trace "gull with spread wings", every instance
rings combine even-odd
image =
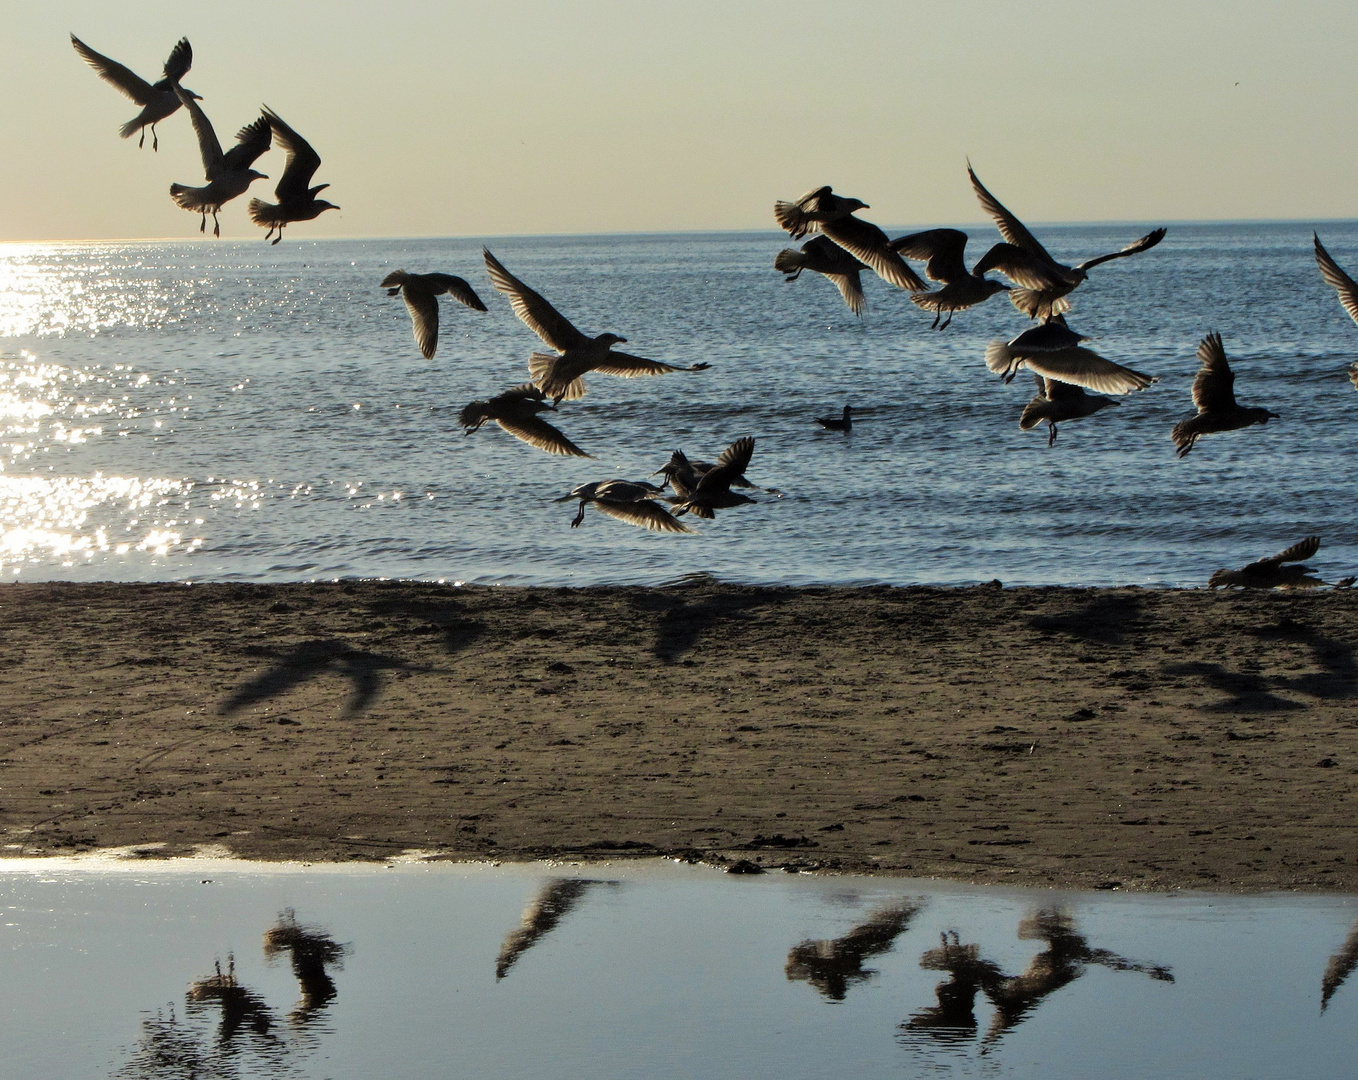
[[[464,435],[470,435],[488,421],[494,421],[500,428],[521,441],[552,454],[563,456],[592,457],[576,445],[558,429],[537,416],[542,411],[553,410],[553,406],[547,404],[542,391],[530,384],[522,384],[488,400],[471,402],[460,411],[459,421],[464,427]]]
[[[796,281],[804,270],[809,270],[824,276],[835,285],[852,313],[861,317],[865,302],[861,281],[860,271],[867,268],[865,264],[825,236],[815,236],[798,250],[785,247],[775,258],[774,269],[786,275],[785,282]]]
[[[579,485],[566,495],[554,500],[561,503],[577,498],[580,502],[579,511],[570,524],[573,529],[583,523],[586,506],[592,503],[600,512],[630,524],[653,531],[675,533],[693,533],[692,529],[677,520],[663,507],[654,501],[664,489],[648,483],[614,479]]]
[[[1081,386],[1042,376],[1034,375],[1038,392],[1029,402],[1021,414],[1019,426],[1021,430],[1030,430],[1045,421],[1049,427],[1049,447],[1053,446],[1057,438],[1057,423],[1085,418],[1119,403],[1105,396],[1086,394]]]
[[[992,341],[986,348],[985,361],[989,371],[1004,375],[1005,383],[1011,382],[1018,370],[1024,367],[1039,375],[1102,393],[1123,394],[1146,388],[1159,379],[1108,360],[1081,344],[1089,338],[1069,328],[1062,315],[1051,316],[1045,323],[1027,329],[1009,342]]]
[[[794,203],[783,201],[775,202],[775,216],[780,226],[796,240],[810,232],[819,231],[890,284],[907,291],[927,291],[928,287],[910,268],[893,248],[886,234],[876,225],[853,216],[853,210],[869,207],[861,201],[832,195],[829,185],[809,192]]]
[[[715,519],[715,510],[756,503],[753,498],[730,490],[732,486],[742,483],[750,486],[744,475],[749,466],[755,443],[754,437],[745,437],[734,442],[720,455],[716,463],[698,477],[696,483],[690,487],[679,474],[672,472],[667,476],[676,493],[673,500],[676,516],[691,512],[698,518]]]
[[[1274,556],[1256,561],[1239,570],[1219,569],[1210,576],[1208,587],[1214,589],[1220,587],[1263,588],[1312,588],[1325,585],[1312,568],[1301,564],[1315,555],[1321,544],[1320,537],[1313,536],[1300,541]],[[1344,579],[1337,583],[1338,588],[1352,585],[1352,579]]]
[[[1196,353],[1201,365],[1192,387],[1192,397],[1198,413],[1182,421],[1173,428],[1171,435],[1176,447],[1177,456],[1182,458],[1192,450],[1197,440],[1203,435],[1236,430],[1280,418],[1279,414],[1262,407],[1239,406],[1234,395],[1234,374],[1230,366],[1219,333],[1211,332],[1201,342]]]
[[[483,249],[483,255],[494,288],[508,295],[515,314],[559,355],[535,352],[530,358],[530,375],[533,382],[556,404],[563,400],[578,400],[586,391],[582,376],[591,371],[623,377],[658,375],[678,371],[701,371],[711,367],[706,362],[684,367],[613,351],[612,345],[626,342],[625,338],[607,332],[591,338],[582,333],[544,298],[511,274],[488,249]]]
[[[414,274],[399,269],[385,276],[380,287],[388,289],[388,296],[402,294],[411,318],[415,340],[423,356],[430,360],[435,354],[438,342],[439,314],[438,295],[447,294],[472,310],[487,312],[486,306],[468,282],[464,278],[442,273]]]
[[[218,213],[225,203],[245,192],[254,180],[269,178],[251,167],[256,159],[269,149],[272,137],[269,118],[263,115],[237,132],[235,147],[224,154],[211,123],[194,100],[176,84],[175,88],[181,102],[190,114],[198,139],[207,185],[200,187],[171,184],[170,193],[176,204],[187,210],[201,212],[200,231],[205,232],[206,215],[211,213],[214,219],[214,236],[220,237]]]
[[[1118,251],[1102,255],[1070,267],[1057,262],[1029,230],[984,187],[968,162],[968,173],[974,190],[984,209],[991,215],[1004,239],[1019,251],[1006,254],[1003,261],[992,264],[992,268],[999,270],[1021,287],[1010,291],[1010,300],[1016,308],[1031,318],[1045,318],[1069,310],[1069,301],[1064,298],[1086,279],[1089,270],[1103,263],[1143,252],[1159,244],[1166,234],[1166,228],[1158,228]]]
[[[144,146],[145,128],[150,126],[153,136],[153,151],[158,151],[158,138],[155,125],[179,109],[181,103],[175,87],[190,68],[192,63],[192,48],[187,38],[181,38],[172,51],[164,66],[162,79],[152,85],[123,65],[92,49],[71,33],[71,42],[76,51],[102,78],[142,108],[140,114],[120,127],[120,136],[125,139],[140,131],[139,148]],[[201,101],[201,95],[185,90],[190,97]]]
[[[1325,281],[1336,289],[1340,301],[1353,320],[1358,323],[1358,285],[1334,260],[1319,240],[1318,235],[1313,233],[1315,255],[1322,275]],[[1354,362],[1348,369],[1349,380],[1358,388],[1358,362]]]
[[[964,254],[968,236],[964,231],[939,227],[892,240],[889,245],[904,258],[926,261],[926,277],[943,284],[940,289],[933,291],[918,291],[911,294],[912,302],[923,309],[936,312],[931,328],[943,330],[951,323],[954,313],[982,303],[997,292],[1009,290],[1009,286],[985,277],[986,270],[1003,267],[996,254],[1010,245],[997,244],[980,260],[974,270],[968,271],[965,265]],[[947,317],[940,326],[940,319],[946,311]]]
[[[276,204],[252,198],[247,208],[251,221],[260,226],[268,226],[266,242],[276,230],[277,235],[271,242],[276,245],[281,241],[284,226],[292,222],[313,220],[328,209],[341,209],[336,205],[315,197],[330,184],[309,185],[322,160],[309,143],[301,137],[272,110],[264,105],[263,114],[270,126],[274,144],[284,149],[287,155],[284,171],[275,190]]]

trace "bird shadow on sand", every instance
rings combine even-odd
[[[1111,645],[1121,645],[1136,637],[1144,607],[1144,598],[1134,595],[1102,593],[1077,610],[1058,615],[1035,615],[1028,620],[1032,628],[1042,632],[1063,634],[1090,642]]]
[[[486,632],[486,625],[478,620],[468,618],[457,603],[452,601],[433,601],[392,598],[371,602],[366,605],[371,615],[406,620],[415,624],[410,631],[417,634],[438,635],[445,649],[450,655],[458,653],[479,639]]]
[[[720,586],[699,596],[684,595],[698,586],[686,584],[677,587],[650,591],[633,599],[634,606],[644,611],[657,613],[656,635],[652,650],[654,656],[665,664],[676,663],[705,636],[723,633],[730,625],[748,621],[754,609],[780,604],[786,600],[783,596]]]
[[[348,643],[331,638],[304,642],[282,653],[277,653],[271,666],[236,689],[218,708],[220,715],[229,716],[242,709],[282,695],[326,673],[339,674],[351,683],[351,695],[344,712],[346,718],[357,716],[369,707],[381,692],[384,670],[410,670],[406,661],[352,648]]]

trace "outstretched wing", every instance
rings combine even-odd
[[[1063,350],[1025,354],[1021,360],[1030,370],[1049,379],[1082,387],[1104,394],[1123,394],[1143,389],[1155,382],[1156,378],[1107,360],[1091,350],[1078,347]]]
[[[825,273],[824,276],[835,285],[852,313],[860,317],[866,302],[862,287],[860,274],[857,269],[844,274],[834,273]]]
[[[663,374],[684,369],[671,364],[638,357],[615,351],[610,351],[605,361],[593,368],[600,373],[630,378],[634,377]]]
[[[599,511],[618,520],[653,531],[672,533],[692,533],[693,531],[674,518],[665,508],[648,499],[632,502],[613,502],[606,499],[596,498],[593,503]]]
[[[497,418],[496,423],[505,431],[528,444],[552,454],[563,456],[592,457],[567,438],[559,429],[537,417],[522,416],[511,419]]]
[[[436,354],[439,326],[439,311],[437,298],[434,294],[409,282],[401,291],[412,321],[414,338],[423,356],[428,360]]]
[[[171,83],[178,83],[191,68],[193,57],[191,46],[187,38],[181,38],[172,51],[164,66],[164,75]]]
[[[1008,242],[1022,248],[1053,266],[1060,266],[1046,250],[1017,218],[986,189],[968,162],[968,173],[975,193],[982,206],[993,218],[1000,232]]]
[[[1276,569],[1285,563],[1302,562],[1312,557],[1317,553],[1321,542],[1319,537],[1312,536],[1300,541],[1274,556],[1259,560],[1245,567],[1242,572],[1246,573],[1268,569]]]
[[[1136,241],[1115,252],[1103,255],[1080,263],[1074,268],[1085,271],[1107,261],[1134,255],[1152,248],[1162,241],[1168,230],[1160,227],[1147,234]]]
[[[493,285],[497,290],[507,294],[515,314],[547,344],[562,353],[588,344],[590,340],[563,316],[544,298],[511,274],[488,249],[483,248],[483,257]]]
[[[928,287],[892,248],[886,235],[874,224],[849,215],[838,220],[821,224],[821,231],[828,237],[891,284],[906,291],[925,291]]]
[[[946,283],[958,281],[969,275],[964,261],[964,253],[968,238],[965,232],[956,229],[938,228],[913,234],[891,241],[889,246],[904,258],[926,261],[926,276],[935,281]]]
[[[287,155],[284,171],[274,191],[280,202],[309,200],[310,195],[310,182],[322,161],[309,143],[299,135],[271,109],[267,105],[261,110],[272,131],[273,140]]]
[[[423,277],[433,285],[435,293],[447,293],[464,305],[478,311],[487,311],[485,304],[466,280],[454,275],[431,273]]]
[[[1202,365],[1195,378],[1192,388],[1192,398],[1200,413],[1234,408],[1236,401],[1233,390],[1234,376],[1227,359],[1220,335],[1212,331],[1201,342],[1197,351],[1197,356]]]
[[[70,36],[72,45],[80,56],[96,71],[101,78],[139,105],[146,105],[155,94],[153,87],[145,80],[138,76],[125,66],[91,49],[72,33]]]
[[[755,444],[754,437],[744,437],[734,442],[724,450],[713,467],[703,474],[697,485],[697,490],[709,490],[729,488],[732,482],[743,475],[749,466]]]
[[[259,118],[241,128],[236,135],[236,144],[224,156],[223,160],[226,167],[232,171],[247,169],[270,147],[272,140],[272,125],[267,115],[262,114]]]
[[[220,174],[224,166],[224,156],[212,125],[195,100],[176,84],[175,91],[183,105],[189,113],[199,143],[202,162],[206,178],[210,181]]]
[[[1002,242],[992,246],[976,265],[973,272],[977,276],[983,276],[992,269],[1003,274],[1016,284],[1026,289],[1041,291],[1059,289],[1073,284],[1068,274],[1063,273],[1048,259],[1042,259],[1024,248],[1008,242]]]
[[[1315,254],[1320,271],[1324,280],[1336,290],[1343,306],[1353,319],[1358,323],[1358,284],[1343,270],[1339,267],[1319,240],[1318,235],[1313,233]]]

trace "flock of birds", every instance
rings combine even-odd
[[[1049,447],[1055,443],[1060,423],[1086,418],[1118,403],[1111,396],[1144,390],[1159,379],[1108,360],[1084,345],[1091,339],[1068,326],[1069,296],[1098,265],[1149,251],[1163,240],[1167,229],[1159,227],[1120,249],[1069,266],[1056,259],[984,185],[968,163],[971,186],[1002,237],[968,270],[965,258],[967,233],[952,228],[934,228],[894,239],[857,214],[869,205],[822,185],[794,201],[775,202],[775,219],[795,241],[814,234],[800,249],[784,248],[773,263],[790,283],[809,270],[832,281],[855,316],[866,305],[860,275],[869,269],[934,316],[932,328],[945,331],[957,314],[1001,293],[1034,324],[1008,342],[992,341],[985,351],[986,367],[1009,383],[1025,367],[1034,377],[1038,391],[1021,413],[1021,430],[1047,425]],[[218,212],[264,175],[251,166],[275,143],[288,155],[272,204],[252,198],[248,214],[277,245],[287,224],[314,219],[335,205],[316,197],[328,184],[310,184],[322,160],[306,141],[269,108],[237,133],[235,145],[224,153],[196,95],[179,84],[193,63],[189,40],[179,40],[154,85],[70,35],[75,51],[105,79],[143,108],[119,130],[125,139],[149,127],[158,150],[156,124],[183,107],[189,114],[198,138],[206,185],[171,185],[171,197],[183,208],[198,212],[203,233],[210,213],[219,237]],[[484,265],[493,288],[507,295],[513,312],[553,351],[531,354],[528,381],[461,409],[460,420],[468,436],[490,421],[527,444],[556,455],[591,457],[542,415],[585,395],[584,376],[591,372],[626,377],[706,370],[706,362],[683,366],[637,357],[613,348],[627,340],[609,331],[590,338],[484,248]],[[656,474],[662,483],[613,479],[581,484],[559,500],[581,503],[571,526],[580,525],[587,505],[632,525],[667,533],[692,533],[680,517],[714,518],[716,512],[755,502],[740,490],[757,488],[745,476],[756,441],[738,438],[713,463],[691,460],[678,450]],[[1196,410],[1170,431],[1178,458],[1186,456],[1204,435],[1235,431],[1281,417],[1270,409],[1236,402],[1234,375],[1219,333],[1202,338],[1191,396]],[[485,312],[487,307],[465,278],[443,273],[410,273],[398,269],[380,283],[392,295],[402,295],[411,316],[416,343],[425,359],[436,354],[439,326],[439,295],[449,295],[470,309]],[[1315,235],[1315,253],[1323,278],[1336,289],[1345,309],[1358,323],[1358,285],[1332,258]],[[849,434],[853,429],[852,406],[845,405],[841,415],[816,418],[823,428]],[[908,263],[920,261],[933,290]],[[1358,388],[1358,362],[1348,375]],[[986,276],[993,271],[1011,284]]]

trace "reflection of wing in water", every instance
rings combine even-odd
[[[519,958],[543,937],[552,931],[563,918],[580,903],[586,893],[594,886],[613,883],[590,879],[560,878],[547,880],[540,892],[525,908],[520,926],[507,935],[496,961],[496,978],[502,980]]]
[[[1330,1000],[1358,965],[1358,922],[1356,922],[1339,951],[1332,955],[1326,967],[1322,981],[1322,994],[1321,1013],[1325,1011]]]
[[[787,980],[806,980],[830,1000],[839,1001],[844,999],[850,984],[870,979],[877,972],[862,967],[865,959],[884,954],[890,950],[896,938],[907,929],[912,919],[924,907],[923,902],[911,900],[896,903],[881,910],[840,938],[804,941],[790,950],[785,968]]]
[[[288,908],[280,915],[278,923],[264,934],[263,947],[266,958],[271,959],[284,952],[289,953],[293,972],[299,984],[300,1000],[288,1019],[295,1025],[301,1025],[310,1020],[336,996],[336,987],[326,969],[329,964],[340,968],[348,946],[338,944],[323,930],[298,924],[294,909]]]
[[[234,969],[234,956],[228,956],[228,971],[223,974],[219,961],[215,965],[215,975],[194,981],[190,986],[187,995],[190,1013],[196,1011],[194,1006],[215,1001],[221,1008],[221,1025],[218,1040],[225,1045],[246,1025],[256,1035],[267,1036],[274,1022],[273,1014],[262,998],[238,982]]]
[[[978,991],[996,986],[1005,978],[997,965],[979,957],[979,946],[974,944],[961,945],[958,934],[953,931],[950,942],[948,934],[942,934],[942,945],[925,953],[921,959],[921,966],[927,970],[947,971],[951,978],[935,987],[938,1005],[919,1010],[900,1028],[901,1036],[908,1042],[920,1037],[943,1044],[957,1044],[971,1041],[976,1034],[978,1026],[974,1013],[975,998]]]
[[[983,1042],[992,1044],[1013,1027],[1048,996],[1083,975],[1087,965],[1095,964],[1119,971],[1138,971],[1160,981],[1174,982],[1169,968],[1135,962],[1107,950],[1090,948],[1087,939],[1075,929],[1074,922],[1069,913],[1058,909],[1043,909],[1020,923],[1018,934],[1019,939],[1038,939],[1047,942],[1047,948],[1033,957],[1023,974],[1003,979],[983,989],[997,1010]]]

